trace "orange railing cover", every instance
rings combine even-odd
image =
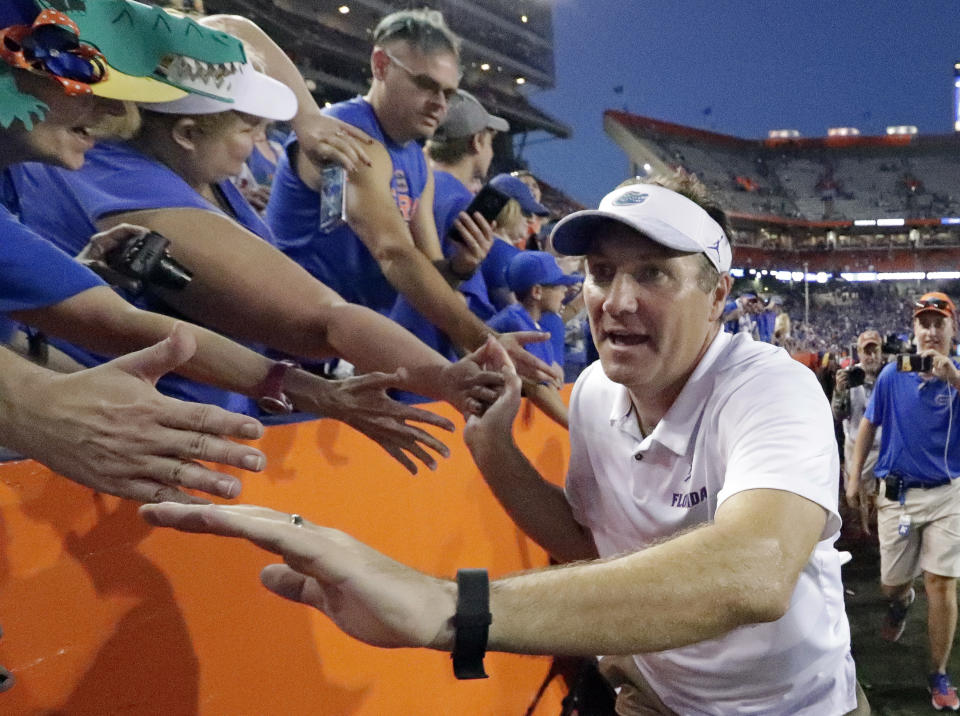
[[[135,504],[94,494],[30,461],[0,465],[0,626],[0,660],[19,680],[9,692],[0,693],[0,714],[103,714],[224,715],[315,714],[377,716],[388,714],[522,715],[528,712],[552,664],[549,658],[490,653],[487,658],[488,680],[458,683],[452,676],[449,655],[422,650],[384,650],[363,645],[341,634],[318,611],[277,598],[259,585],[258,570],[276,558],[244,542],[151,528],[138,518]],[[547,565],[547,555],[519,532],[486,488],[460,437],[461,420],[448,406],[432,406],[458,423],[458,434],[447,439],[453,454],[437,471],[408,476],[374,444],[342,424],[324,420],[272,427],[259,443],[270,458],[265,474],[245,477],[241,500],[301,514],[313,521],[341,528],[401,561],[437,575],[452,576],[458,567],[486,566],[493,575]],[[517,441],[531,461],[553,481],[562,481],[568,455],[566,432],[525,403],[516,426]],[[563,693],[561,682],[553,681],[530,714],[558,714]]]

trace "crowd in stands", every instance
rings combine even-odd
[[[713,511],[726,479],[721,454],[707,467],[666,456],[673,404],[744,402],[721,391],[680,401],[684,386],[711,393],[695,367],[723,361],[807,408],[810,432],[823,439],[812,376],[784,354],[753,342],[777,344],[796,356],[810,355],[829,396],[837,368],[850,363],[856,338],[869,328],[903,341],[916,283],[736,286],[722,315],[726,337],[717,324],[734,261],[723,212],[744,206],[731,190],[787,215],[810,218],[795,188],[808,185],[819,193],[823,216],[842,215],[869,193],[885,211],[899,190],[912,207],[951,207],[954,200],[920,160],[886,168],[895,190],[854,180],[856,166],[788,155],[729,156],[729,167],[698,179],[689,173],[623,182],[596,211],[565,218],[534,176],[523,168],[489,177],[496,135],[510,126],[460,86],[460,42],[435,10],[407,10],[386,15],[373,31],[369,93],[320,109],[294,64],[263,30],[241,17],[176,18],[197,37],[195,55],[169,61],[163,81],[144,83],[125,106],[91,99],[89,125],[72,116],[60,89],[82,92],[77,74],[97,84],[81,29],[63,13],[18,13],[0,59],[0,89],[30,109],[13,119],[0,112],[0,228],[4,233],[3,337],[8,346],[43,366],[122,387],[124,377],[139,389],[126,406],[196,404],[208,408],[183,429],[192,448],[180,452],[161,445],[163,478],[103,481],[100,461],[70,453],[43,401],[7,400],[40,406],[25,430],[12,422],[10,446],[95,489],[139,501],[194,500],[181,487],[234,498],[240,484],[201,467],[198,460],[262,470],[265,456],[228,439],[261,435],[260,419],[286,419],[295,412],[340,420],[364,433],[411,473],[449,453],[440,440],[414,423],[452,431],[452,422],[408,403],[444,400],[473,422],[467,442],[479,467],[500,476],[491,486],[508,511],[515,480],[533,485],[572,537],[550,553],[579,560],[624,553],[607,515],[588,527],[593,506],[572,507],[554,485],[530,479],[532,468],[508,443],[521,392],[564,428],[587,412],[583,399],[569,411],[560,391],[600,354],[581,385],[608,386],[587,397],[603,431],[611,431],[596,459],[623,451],[614,474],[643,461],[685,484],[694,469],[709,472]],[[823,505],[774,483],[769,495],[733,503],[755,512],[808,510],[786,561],[802,566],[816,547],[840,597],[839,569],[823,536],[838,530],[829,450],[815,451]],[[725,607],[716,626],[670,641],[640,642],[644,653],[685,647],[780,616],[764,602],[730,620]],[[845,683],[828,686],[845,712],[856,706],[852,661],[839,612],[830,657],[844,669]],[[670,508],[699,508],[684,526],[670,517],[664,537],[714,523],[704,488],[672,495]],[[77,40],[66,54],[82,67],[23,54],[49,41],[51,23]],[[720,159],[691,145],[671,148],[673,159],[711,167]],[[743,405],[734,431],[766,436],[752,406]],[[97,396],[100,384],[75,391],[47,376],[53,398]],[[26,363],[3,348],[0,358],[9,378]],[[18,420],[18,410],[1,410],[11,388],[0,380],[0,420]],[[130,443],[149,443],[162,426],[147,422]],[[301,515],[280,515],[284,530],[308,530]],[[141,20],[163,12],[128,3]],[[78,424],[104,413],[80,405]],[[808,588],[807,603],[819,604],[821,587]],[[657,521],[641,514],[628,532]],[[691,662],[720,663],[706,650]],[[202,448],[216,427],[216,452]],[[698,572],[718,563],[711,553],[706,554]],[[589,253],[589,280],[584,294],[584,253]],[[557,519],[542,520],[546,530],[559,532]],[[789,609],[786,591],[770,601]],[[714,416],[703,434],[727,423]],[[754,576],[745,583],[790,582]],[[143,445],[113,450],[125,458]],[[955,295],[960,285],[935,286]],[[740,493],[766,491],[752,483]],[[630,537],[628,550],[647,543]],[[597,340],[591,341],[586,304]]]

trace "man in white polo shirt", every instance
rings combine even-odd
[[[518,450],[510,432],[519,403],[519,380],[506,364],[507,390],[482,417],[469,419],[464,437],[493,492],[520,528],[566,565],[505,577],[492,583],[488,596],[475,574],[458,574],[457,584],[407,569],[337,531],[261,508],[161,505],[142,509],[152,523],[248,538],[284,556],[286,565],[267,569],[262,581],[277,594],[321,608],[345,631],[372,644],[453,649],[457,674],[482,675],[482,648],[531,654],[622,655],[606,661],[605,674],[620,687],[617,706],[619,714],[784,714],[814,716],[870,713],[856,686],[837,552],[831,547],[839,531],[837,478],[839,469],[830,408],[812,373],[776,347],[721,332],[719,323],[730,287],[731,248],[722,226],[698,204],[661,185],[622,186],[603,199],[599,210],[573,213],[555,227],[552,244],[562,253],[587,255],[584,297],[600,360],[585,371],[574,388],[570,408],[571,458],[565,490],[543,479]],[[491,343],[488,358],[505,360]]]

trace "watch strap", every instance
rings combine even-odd
[[[489,626],[492,621],[492,616],[489,610],[489,579],[486,569],[460,569],[457,573],[458,594],[456,612],[453,619],[455,634],[452,656],[454,673],[457,679],[472,679],[487,678],[483,664],[483,660],[486,650]]]

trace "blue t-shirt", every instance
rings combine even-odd
[[[759,340],[770,343],[773,338],[777,313],[773,310],[766,310],[755,317]]]
[[[565,325],[561,316],[556,313],[548,311],[544,311],[541,315],[539,322],[542,329],[550,333],[550,342],[555,362],[557,362],[562,368],[565,364]]]
[[[98,231],[96,222],[105,216],[132,211],[166,208],[195,208],[227,215],[200,195],[178,175],[161,163],[124,144],[102,143],[88,153],[82,170],[70,171],[34,163],[17,166],[11,173],[21,207],[21,219],[31,228],[69,253],[76,254],[85,246],[90,236]],[[174,375],[167,375],[160,380],[157,387],[163,393],[184,400],[214,404],[236,412],[257,415],[256,402],[250,398]],[[260,237],[272,242],[272,233],[229,180],[217,184],[236,221]],[[51,339],[51,343],[85,366],[97,365],[110,359],[57,339]],[[159,299],[145,295],[132,301],[137,307],[180,318],[180,313]]]
[[[319,229],[320,205],[318,194],[301,181],[290,158],[298,138],[293,134],[287,142],[287,151],[279,161],[266,214],[267,220],[276,235],[278,247],[315,277],[338,293],[347,301],[363,305],[383,313],[389,313],[398,295],[381,271],[378,263],[354,231],[345,224],[327,233]],[[326,108],[325,113],[360,129],[382,144],[390,155],[393,165],[393,174],[390,188],[397,206],[405,221],[409,222],[415,212],[428,179],[428,169],[420,145],[413,141],[400,145],[389,138],[380,125],[371,105],[361,96]]]
[[[917,372],[898,372],[893,362],[883,368],[878,377],[864,416],[870,422],[882,428],[880,450],[874,474],[881,478],[891,473],[903,476],[911,482],[923,484],[940,484],[945,479],[960,476],[960,402],[957,391],[941,379],[923,380]]]
[[[508,294],[510,290],[506,281],[506,271],[511,261],[521,250],[504,240],[496,239],[493,244],[487,256],[481,265],[481,270],[491,299],[494,306],[500,310],[507,305],[502,301],[502,297]]]
[[[499,311],[494,317],[487,321],[487,325],[500,333],[522,331],[541,331],[545,330],[536,322],[522,305],[518,303],[514,303]],[[530,353],[544,361],[548,365],[552,365],[556,360],[554,356],[552,341],[548,341],[526,344],[525,348]]]
[[[15,215],[19,203],[7,170],[0,174],[0,313],[39,308],[54,305],[88,289],[106,284],[91,271],[23,225]],[[9,334],[9,323],[0,330]]]

